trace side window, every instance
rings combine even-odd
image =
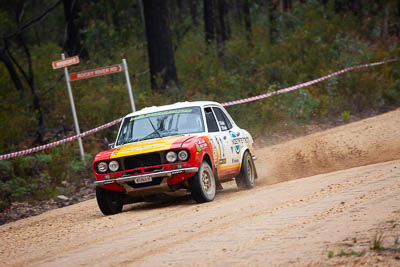
[[[227,117],[224,113],[220,108],[213,107],[213,109],[216,115],[217,119],[222,131],[224,131],[228,130],[232,128],[232,124],[231,123]]]
[[[218,132],[219,130],[218,126],[212,111],[210,107],[204,109],[205,113],[206,120],[209,133],[210,132]]]

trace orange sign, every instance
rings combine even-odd
[[[69,66],[72,65],[78,64],[79,62],[79,57],[77,56],[73,56],[75,57],[72,57],[52,62],[53,69],[56,69]]]
[[[70,74],[70,80],[72,81],[90,78],[100,76],[106,75],[114,73],[121,72],[123,69],[122,65],[118,64],[119,65],[114,65],[100,68],[84,71]]]

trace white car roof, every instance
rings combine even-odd
[[[188,101],[184,102],[179,102],[172,104],[167,105],[159,106],[146,107],[138,111],[129,114],[124,117],[127,117],[136,116],[155,112],[168,110],[181,108],[197,106],[201,107],[211,105],[216,105],[221,106],[221,104],[216,102],[210,101],[195,101],[191,102]]]

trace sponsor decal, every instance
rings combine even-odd
[[[239,163],[239,159],[232,159],[232,163]]]
[[[154,148],[156,146],[152,145],[148,145],[146,146],[138,147],[130,149],[128,150],[131,152],[144,149]]]
[[[215,168],[216,167],[218,166],[218,159],[217,161],[218,157],[217,155],[216,146],[214,141],[211,137],[209,140],[210,140],[212,146],[214,161]]]
[[[195,144],[198,152],[202,151],[202,150],[198,144],[196,142]]]
[[[240,149],[241,145],[246,144],[249,142],[249,138],[247,137],[237,137],[235,133],[231,132],[230,133],[233,139],[232,138],[232,142],[234,146],[235,151],[238,155],[240,153]]]
[[[247,143],[249,142],[249,138],[247,137],[240,137],[242,138],[237,138],[233,139],[233,144],[240,144]]]
[[[225,159],[220,159],[219,162],[221,164],[226,164],[227,160],[224,158]]]
[[[218,143],[219,151],[220,153],[222,158],[225,158],[225,154],[224,145],[222,139],[220,137],[216,137],[217,145]]]
[[[235,145],[235,150],[238,155],[240,151],[240,145]]]
[[[179,171],[174,171],[173,170],[172,175],[179,174],[183,172],[182,170],[177,170]]]
[[[196,141],[196,145],[197,145],[202,149],[204,149],[208,147],[208,146],[205,140],[203,139],[198,140]]]
[[[192,111],[192,109],[179,109],[177,110],[171,110],[160,112],[153,113],[140,115],[138,116],[132,117],[131,116],[130,121],[134,121],[140,119],[142,119],[150,117],[163,115],[174,114],[187,113],[191,113]]]
[[[117,155],[118,153],[121,149],[122,148],[118,148],[111,154],[113,155]]]

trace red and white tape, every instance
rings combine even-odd
[[[243,99],[225,102],[226,103],[222,103],[223,106],[229,106],[246,103],[251,102],[258,100],[285,93],[299,89],[303,87],[306,87],[311,85],[342,74],[349,71],[362,68],[375,66],[395,61],[398,59],[390,59],[390,60],[361,65],[350,67],[344,69],[333,73],[322,77],[311,81],[286,88],[275,91]]]
[[[120,118],[113,121],[103,125],[77,135],[60,140],[55,142],[40,146],[17,152],[7,154],[3,155],[0,155],[0,160],[3,160],[12,158],[37,152],[40,151],[63,144],[70,142],[80,137],[83,137],[89,135],[107,128],[119,123],[122,119],[123,118]]]
[[[349,71],[362,68],[375,66],[392,62],[397,61],[397,59],[391,59],[389,60],[355,66],[344,69],[322,77],[311,81],[286,88],[271,92],[243,99],[225,102],[221,104],[224,106],[229,106],[251,102],[262,99],[296,90],[300,88],[309,86],[311,85],[342,74]],[[10,153],[8,154],[0,155],[0,160],[3,160],[33,153],[40,151],[63,144],[70,142],[80,137],[86,136],[102,130],[117,124],[122,121],[122,117],[113,121],[93,129],[71,137],[58,141],[52,143],[29,149],[17,152]]]

